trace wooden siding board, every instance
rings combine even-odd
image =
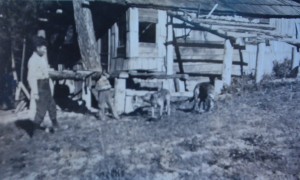
[[[191,73],[208,74],[219,74],[219,76],[222,72],[222,64],[216,64],[218,65],[212,64],[199,64],[201,63],[194,64],[196,63],[189,64],[185,63],[183,66],[185,73]],[[239,65],[232,65],[232,75],[235,75],[240,76],[241,74],[241,70]],[[179,66],[175,64],[173,66],[175,72],[179,73]]]

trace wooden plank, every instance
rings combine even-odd
[[[231,37],[229,36],[225,33],[221,31],[216,29],[212,29],[208,27],[206,27],[194,22],[192,22],[186,17],[185,17],[178,15],[175,13],[168,11],[168,15],[169,15],[185,22],[195,27],[196,29],[209,32],[213,34],[223,38],[225,39],[229,39],[233,41],[235,40],[235,37]]]
[[[139,19],[140,22],[146,22],[157,23],[158,22],[158,18],[157,17],[149,16],[140,16]]]
[[[255,77],[256,83],[260,82],[262,80],[264,73],[264,68],[265,52],[266,44],[264,43],[260,43],[258,46],[257,58],[256,67],[256,73]]]
[[[194,64],[186,65],[184,63],[185,74],[187,74],[190,76],[201,76],[216,75],[220,76],[222,71],[222,64],[201,64],[192,63]],[[232,65],[232,75],[240,76],[241,74],[240,66],[238,65]],[[174,67],[174,72],[178,72],[179,74],[179,69],[177,64],[175,64]]]
[[[168,46],[167,44],[166,59],[167,59],[166,62],[166,66],[167,74],[169,75],[173,74],[173,62],[174,46],[170,44]],[[172,30],[173,29],[172,25],[167,25],[167,41],[173,41],[173,37]],[[168,21],[173,22],[173,18],[172,17],[168,17]]]
[[[185,59],[205,59],[218,60],[222,60],[224,55],[220,54],[198,54],[194,53],[196,54],[190,54],[184,55],[186,54],[182,55],[182,57],[180,58]]]
[[[176,55],[178,62],[179,67],[179,71],[180,73],[184,73],[183,65],[181,61],[181,57],[179,48],[178,46],[176,37],[174,29],[173,30],[173,43],[175,50]]]
[[[128,89],[126,91],[126,96],[143,96],[148,93],[152,93],[156,91],[139,91]],[[191,97],[193,94],[193,92],[174,92],[170,94],[172,95],[170,96],[177,97]]]
[[[218,60],[204,59],[182,59],[180,60],[184,63],[193,62],[197,63],[195,62],[206,63],[221,64],[224,62],[222,60]],[[249,64],[242,61],[242,62],[240,61],[233,61],[232,64],[235,65],[247,66]],[[174,61],[176,64],[178,60],[176,59],[174,59]]]
[[[140,46],[139,49],[139,57],[158,57],[158,48],[155,44],[155,46]]]
[[[223,55],[224,53],[224,49],[220,49],[208,48],[204,48],[206,47],[201,48],[185,47],[179,47],[181,54],[182,55],[184,55],[189,54],[187,55],[196,54],[202,54],[200,55],[207,54],[218,54]],[[223,43],[224,45],[224,42]]]
[[[154,9],[146,8],[138,8],[139,18],[140,21],[146,20],[147,18],[151,17],[151,18],[153,21],[143,21],[146,22],[152,22],[154,21],[156,23],[158,20],[158,10]]]
[[[224,42],[222,41],[183,41],[177,40],[177,45],[181,47],[187,47],[204,48],[212,48],[223,49],[224,47]],[[235,49],[245,49],[245,46],[237,44],[235,44],[233,45]],[[175,42],[171,41],[173,42],[167,42],[164,44],[169,45],[167,44],[172,44]]]
[[[163,70],[164,62],[164,58],[162,57],[141,57],[137,58],[131,58],[124,61],[124,62],[128,63],[128,68],[125,70],[147,70],[158,71],[162,72]]]
[[[217,64],[199,63],[185,63],[183,68],[185,69],[185,72],[192,73],[190,72],[207,73],[215,73],[220,74],[222,69],[222,64]],[[175,72],[180,72],[177,64],[173,64],[175,65],[173,67]]]
[[[187,79],[190,77],[186,74],[176,74],[170,75],[159,73],[141,73],[133,72],[129,72],[129,75],[134,78],[138,77],[143,78],[148,78],[165,79],[171,79],[178,78],[183,79]]]
[[[233,21],[224,20],[210,19],[194,19],[193,22],[198,23],[205,23],[211,25],[231,26],[236,27],[243,27],[259,29],[271,30],[275,30],[276,29],[275,27],[268,24],[263,24],[247,22]]]

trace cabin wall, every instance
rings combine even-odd
[[[167,72],[171,74],[179,73],[179,65],[176,52],[173,45],[164,44],[173,41],[173,28],[175,33],[175,37],[182,37],[177,39],[177,42],[186,43],[199,43],[201,46],[179,46],[180,56],[181,60],[186,60],[183,64],[184,69],[184,73],[198,74],[217,74],[221,75],[223,70],[224,50],[225,39],[219,37],[208,32],[194,30],[181,28],[174,28],[167,23],[172,21],[168,19],[166,11],[161,10],[137,8],[129,8],[126,14],[127,19],[126,22],[127,26],[126,57],[119,57],[117,52],[118,50],[118,24],[114,24],[110,30],[111,34],[110,38],[111,72],[121,70],[147,70],[161,72]],[[233,54],[232,75],[239,76],[243,74],[255,74],[257,65],[258,51],[258,45],[254,44],[246,44],[244,49],[234,49]],[[286,59],[292,59],[293,46],[279,41],[268,41],[264,53],[263,74],[272,74],[273,62],[276,61],[282,62]],[[299,39],[300,19],[270,19],[270,24],[276,26],[276,33],[280,35],[287,35]],[[155,23],[155,42],[140,42],[140,22],[150,22]],[[186,90],[191,90],[196,82],[202,81],[207,81],[207,78],[200,78],[185,82]],[[173,17],[173,23],[184,23]],[[242,60],[245,64],[242,72],[240,64]],[[171,65],[168,63],[171,59]],[[237,35],[241,35],[240,31]],[[231,35],[236,33],[231,32]],[[300,56],[298,51],[298,58]]]
[[[225,39],[205,31],[191,30],[192,29],[175,28],[175,33],[176,37],[183,37],[187,34],[186,38],[182,38],[178,39],[178,42],[197,43],[204,44],[200,47],[196,47],[180,46],[179,48],[181,59],[188,62],[183,63],[183,68],[185,73],[202,74],[221,74],[223,65],[222,63],[224,56],[224,47]],[[235,63],[232,67],[232,75],[241,75],[241,68],[238,64],[241,60],[239,50],[235,49],[233,53],[233,62]],[[179,71],[179,66],[178,62],[176,58],[176,53],[174,50],[173,55],[175,60],[173,64],[174,73]],[[173,22],[179,24],[184,22],[174,18]],[[205,44],[209,44],[211,47],[205,47]]]
[[[126,53],[124,57],[120,56],[117,52],[119,44],[119,38],[118,26],[116,22],[111,29],[111,67],[110,72],[122,70],[146,70],[162,72],[166,71],[165,61],[166,55],[166,48],[164,44],[166,40],[166,24],[167,18],[166,11],[153,9],[135,8],[129,8],[126,13],[126,27],[127,31],[126,40]],[[145,42],[141,41],[141,31],[145,32],[149,32],[149,28],[154,31],[153,36],[152,42]],[[151,26],[147,27],[147,22]],[[144,26],[140,25],[144,22]],[[144,29],[140,29],[141,26]]]
[[[216,48],[208,47],[210,48],[200,47],[179,47],[181,55],[181,59],[188,60],[190,61],[187,63],[183,63],[184,70],[188,73],[196,73],[198,72],[202,74],[220,74],[222,70],[222,64],[216,63],[223,60],[224,53],[224,49],[220,48]],[[263,70],[264,74],[271,74],[273,69],[273,62],[275,61],[282,62],[286,59],[292,60],[292,52],[293,46],[284,42],[276,41],[270,41],[266,48],[265,55],[264,68]],[[243,66],[243,74],[254,74],[256,69],[257,54],[257,50],[258,46],[256,45],[247,44],[243,50],[234,49],[232,71],[232,75],[241,75],[241,67],[238,63],[240,62],[242,57],[243,62],[247,64]],[[275,33],[282,36],[288,36],[292,37],[296,39],[300,39],[300,19],[270,19],[270,24],[276,27]],[[189,33],[189,36],[182,41],[189,42],[218,43],[224,43],[224,39],[214,35],[208,32],[197,31],[188,29],[179,29],[175,29],[176,37],[183,36]],[[175,72],[179,72],[179,66],[176,60],[176,54],[174,51],[174,58],[175,60],[173,66]],[[210,63],[196,62],[200,60],[210,60]],[[174,20],[174,23],[182,23],[182,21],[178,20]]]

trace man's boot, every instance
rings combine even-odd
[[[53,119],[52,122],[52,124],[54,128],[58,128],[59,127],[57,119]]]

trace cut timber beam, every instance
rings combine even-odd
[[[276,28],[268,24],[249,23],[247,22],[229,21],[224,20],[206,19],[193,19],[192,21],[195,23],[205,23],[211,25],[229,26],[238,27],[252,28],[256,29],[271,30],[275,30]]]
[[[166,79],[177,79],[175,78],[183,79],[187,79],[190,77],[186,74],[177,74],[169,75],[158,73],[143,73],[129,72],[129,76],[131,77],[138,78],[145,78]]]
[[[257,37],[257,34],[251,33],[253,34],[248,34],[250,33],[243,31],[245,32],[241,32],[235,31],[237,32],[231,31],[233,32],[230,31],[226,32],[227,36],[231,37],[240,38]],[[198,30],[200,29],[191,25],[187,25],[186,23],[175,23],[173,24],[172,24],[174,28],[181,28],[194,30]],[[210,26],[206,25],[207,28],[210,28],[208,27]],[[221,30],[220,33],[222,33]]]
[[[197,41],[192,42],[190,41],[183,42],[178,40],[176,44],[181,47],[199,47],[210,48],[214,48],[223,49],[224,47],[224,42],[222,41],[213,42],[211,41],[205,41],[201,42]],[[245,50],[245,46],[244,45],[234,44],[233,43],[233,47],[236,49],[240,49]],[[174,42],[167,42],[165,43],[166,45],[170,44],[174,44]]]
[[[218,60],[202,59],[182,59],[180,60],[184,63],[189,62],[198,62],[207,63],[222,64],[223,62],[223,60]],[[248,63],[237,61],[233,61],[232,64],[235,65],[247,66],[248,64]],[[174,62],[176,63],[179,61],[176,59],[174,59]]]
[[[232,41],[235,41],[235,38],[233,37],[231,37],[222,32],[221,31],[212,29],[198,24],[199,23],[191,22],[188,18],[178,15],[175,13],[169,11],[168,14],[168,15],[176,18],[183,21],[184,22],[193,26],[199,30],[206,31],[216,35],[225,39],[228,39]]]
[[[91,71],[81,71],[73,72],[75,71],[70,71],[64,70],[66,71],[51,71],[49,72],[49,76],[53,79],[57,80],[64,79],[65,79],[82,80],[90,76],[95,77],[99,77],[100,73]]]
[[[198,76],[205,77],[209,77],[213,76],[219,78],[221,78],[221,75],[219,71],[214,71],[216,72],[203,72],[199,73],[191,72],[187,72],[187,73],[191,79],[192,80],[196,78],[198,78]]]

